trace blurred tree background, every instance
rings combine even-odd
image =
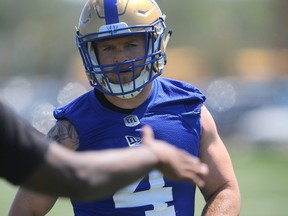
[[[71,57],[71,53],[77,51],[74,47],[74,25],[77,24],[77,17],[80,12],[81,6],[62,1],[34,1],[30,0],[20,1],[15,1],[1,0],[0,17],[2,25],[2,29],[0,34],[1,42],[0,60],[1,64],[1,76],[6,75],[48,75],[60,77],[66,69],[69,61]]]
[[[288,2],[284,0],[196,0],[192,1],[182,0],[173,1],[165,0],[158,0],[162,10],[167,16],[167,22],[168,28],[172,28],[174,32],[168,48],[181,47],[190,47],[200,52],[204,59],[207,75],[217,76],[230,75],[237,56],[237,52],[245,48],[249,48],[272,51],[283,50],[287,52],[288,44],[287,16]],[[0,17],[2,26],[0,34],[1,43],[0,50],[1,76],[5,75],[9,76],[18,74],[25,75],[39,75],[64,77],[74,56],[77,51],[74,42],[75,27],[78,23],[78,18],[85,0],[39,1],[26,0],[22,1],[15,1],[1,0]],[[283,58],[287,59],[286,54]]]

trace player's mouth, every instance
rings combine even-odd
[[[119,68],[119,73],[122,77],[122,74],[124,76],[132,73],[133,72],[132,67],[133,66],[129,66],[131,67]]]
[[[121,74],[119,75],[124,76],[131,75],[132,71],[133,70],[122,70],[118,72]]]

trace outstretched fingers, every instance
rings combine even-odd
[[[175,147],[174,152],[172,152],[166,151],[167,161],[163,163],[160,169],[164,175],[172,180],[185,180],[196,184],[200,187],[203,187],[205,184],[203,177],[207,175],[209,170],[207,165],[201,162],[198,158],[193,156],[182,150],[176,149]]]
[[[154,134],[152,128],[147,125],[143,127],[143,132],[142,137],[143,145],[150,149],[156,156],[160,162],[158,168],[163,174],[163,175],[172,180],[186,180],[196,184],[200,187],[203,187],[205,183],[202,178],[207,175],[209,171],[208,166],[200,161],[197,157],[191,155],[185,151],[177,148],[174,146],[167,143],[163,141],[157,140],[154,138]]]

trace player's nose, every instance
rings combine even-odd
[[[114,57],[114,59],[115,63],[119,63],[124,62],[130,60],[129,52],[124,48],[122,47],[118,47],[116,50]]]

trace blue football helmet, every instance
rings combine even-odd
[[[91,86],[96,88],[105,94],[116,96],[125,99],[133,98],[139,94],[145,86],[162,73],[166,60],[165,49],[172,32],[166,32],[165,18],[155,0],[88,0],[84,7],[80,16],[79,24],[76,35],[76,43],[79,49],[83,62],[86,74]],[[106,39],[112,39],[115,37],[121,37],[139,33],[145,35],[146,43],[145,55],[143,57],[113,64],[100,64],[96,53],[93,47],[93,43]],[[119,83],[116,84],[109,81],[107,74],[114,73],[118,74],[125,70],[132,71],[134,79],[129,83],[122,83],[119,77]],[[136,67],[144,68],[138,77],[134,76]]]

